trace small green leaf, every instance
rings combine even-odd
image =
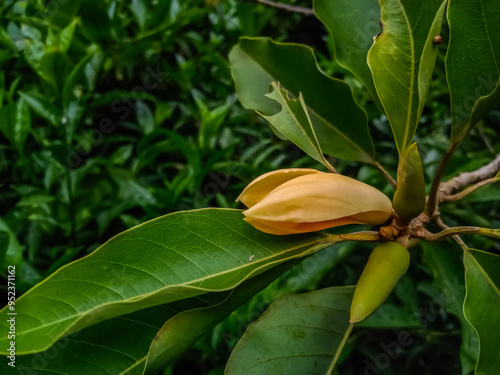
[[[446,2],[441,0],[424,0],[416,2],[412,0],[380,0],[383,31],[376,39],[368,54],[368,63],[373,75],[375,86],[390,123],[399,153],[402,156],[412,140],[419,122],[426,98],[434,66],[438,46],[433,43],[434,37],[440,33]]]
[[[313,2],[315,14],[326,27],[333,37],[335,57],[339,64],[353,73],[367,88],[376,104],[382,109],[375,87],[372,75],[367,63],[367,55],[369,50],[373,44],[373,37],[382,30],[379,26],[380,12],[380,8],[378,1],[370,0],[316,0]]]
[[[45,81],[51,85],[56,92],[63,86],[70,63],[69,59],[66,53],[60,52],[56,50],[53,51],[47,48],[40,40],[33,39],[25,44],[24,53],[26,60],[37,74]]]
[[[321,248],[320,244],[326,237],[320,233],[297,236],[272,236],[258,231],[244,221],[240,210],[214,209],[204,209],[170,214],[145,223],[122,233],[112,239],[88,256],[61,268],[16,301],[18,316],[16,328],[16,344],[17,354],[28,354],[46,349],[63,336],[103,320],[149,307],[195,296],[208,292],[226,290],[234,288],[244,281],[286,261],[304,256]],[[8,347],[7,310],[3,309],[0,313],[0,349],[5,355]],[[36,317],[31,315],[30,311],[37,311]]]
[[[368,130],[366,113],[354,102],[349,87],[342,81],[328,77],[319,70],[312,50],[308,47],[294,44],[281,44],[262,38],[241,38],[239,44],[233,48],[229,56],[232,74],[234,79],[239,100],[245,108],[255,110],[267,116],[276,115],[281,109],[280,104],[274,100],[265,96],[270,90],[271,82],[279,82],[281,86],[297,99],[302,92],[313,127],[324,153],[335,157],[374,163],[374,149]]]
[[[450,38],[446,61],[446,73],[451,96],[451,111],[452,127],[451,142],[456,143],[460,142],[485,114],[500,103],[500,46],[498,42],[500,38],[500,29],[498,25],[498,17],[500,13],[500,2],[495,0],[471,0],[465,1],[449,0],[447,16],[450,29]]]
[[[91,94],[93,92],[97,78],[103,62],[103,54],[101,50],[94,50],[86,55],[73,69],[64,83],[62,95],[63,95],[63,105],[65,108],[69,107],[72,102],[81,101],[82,97],[85,93],[84,89],[85,87],[84,83],[86,82],[87,94]]]
[[[192,90],[192,96],[198,108],[201,119],[201,126],[198,135],[198,141],[200,148],[214,147],[213,142],[218,131],[223,124],[225,119],[233,105],[233,101],[231,100],[223,105],[217,106],[211,111],[205,104],[204,99],[198,90]]]
[[[147,104],[142,101],[136,101],[136,114],[138,123],[146,135],[152,133],[155,127],[155,121],[153,113]]]
[[[20,265],[23,259],[22,254],[23,250],[17,239],[12,231],[5,221],[0,217],[0,231],[7,234],[9,238],[2,237],[2,246],[8,245],[6,248],[2,248],[3,258],[5,262],[4,264],[3,261],[0,265],[4,269],[6,269],[7,265]]]
[[[333,169],[329,162],[325,159],[312,125],[308,110],[301,92],[298,99],[290,98],[287,91],[282,89],[278,83],[272,82],[272,87],[273,91],[265,96],[277,101],[282,106],[282,110],[278,113],[272,116],[261,115],[275,128],[288,139],[293,142],[305,152],[314,159],[320,162],[331,170]]]
[[[467,291],[463,309],[466,318],[476,331],[479,338],[480,351],[475,373],[477,375],[488,375],[496,373],[500,365],[500,334],[500,321],[497,316],[500,310],[500,256],[498,255],[472,249],[465,249],[464,254],[465,276],[466,287]]]
[[[51,47],[55,50],[62,52],[66,52],[69,48],[71,43],[77,20],[75,19],[67,26],[61,31],[54,31],[49,28],[48,36],[47,37],[46,44]]]
[[[141,31],[143,30],[146,23],[147,18],[148,14],[148,9],[145,1],[143,0],[132,0],[130,6],[130,8],[134,16],[136,21],[139,26]]]
[[[231,354],[225,371],[226,375],[281,374],[331,374],[350,333],[353,327],[349,322],[349,306],[351,302],[354,286],[328,288],[304,294],[292,294],[283,296],[273,303],[258,320],[249,326]]]
[[[31,116],[29,108],[26,101],[21,97],[17,102],[16,119],[14,129],[14,142],[19,152],[22,153],[24,144],[31,130]]]
[[[62,111],[45,97],[37,93],[26,93],[19,91],[20,95],[34,112],[44,119],[50,123],[55,126],[59,126],[61,123]]]
[[[28,135],[31,130],[31,118],[29,108],[26,101],[21,97],[17,102],[6,105],[0,108],[0,130],[16,149],[21,153],[25,142]]]

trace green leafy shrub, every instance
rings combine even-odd
[[[0,252],[6,276],[15,274],[17,292],[28,292],[2,310],[0,341],[3,355],[18,355],[0,365],[5,372],[86,374],[111,373],[157,373],[176,363],[173,373],[180,373],[191,356],[181,357],[194,344],[207,356],[227,356],[233,346],[225,373],[437,373],[441,362],[447,372],[493,374],[498,364],[498,242],[498,193],[494,186],[500,170],[498,136],[493,129],[499,101],[498,34],[494,16],[499,10],[496,2],[422,1],[314,1],[315,14],[331,32],[326,44],[336,57],[332,61],[308,47],[256,37],[271,30],[282,41],[300,22],[298,15],[274,17],[275,11],[245,2],[222,3],[172,0],[152,4],[143,1],[121,2],[7,2],[2,6],[0,101],[2,173],[13,177],[1,186]],[[226,358],[196,360],[194,373],[221,373]],[[374,241],[379,242],[362,277],[380,279],[380,290],[373,291],[373,283],[361,282],[355,287]],[[256,179],[244,190],[245,217],[233,201],[250,181],[264,172],[277,169]],[[9,335],[9,311],[16,311],[15,343]],[[396,249],[401,259],[383,259],[383,249]],[[232,79],[242,107],[257,111],[257,116],[241,110],[233,93]],[[369,185],[333,173],[350,174]],[[272,132],[262,127],[262,117],[269,122]],[[331,187],[338,176],[345,183]],[[210,342],[199,340],[212,331]],[[196,209],[213,204],[222,208]]]

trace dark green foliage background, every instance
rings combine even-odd
[[[175,211],[206,207],[238,207],[234,200],[249,181],[261,174],[278,168],[303,167],[324,168],[291,144],[277,139],[260,116],[243,109],[237,100],[226,56],[240,36],[269,36],[275,40],[311,44],[325,73],[347,80],[356,99],[367,111],[379,162],[395,175],[398,157],[389,125],[358,81],[331,60],[331,40],[318,19],[267,8],[251,2],[234,0],[84,1],[29,1],[24,3],[7,0],[0,7],[0,216],[17,237],[24,254],[18,265],[17,291],[23,293],[60,267],[88,253],[119,232],[150,219]],[[443,310],[426,320],[425,328],[410,324],[416,310],[429,305],[439,292],[428,266],[421,261],[421,248],[412,250],[412,267],[389,299],[387,309],[373,319],[370,327],[356,327],[344,351],[338,374],[362,373],[365,358],[375,361],[383,342],[393,342],[402,328],[410,332],[414,340],[382,373],[441,374],[460,373],[460,321]],[[346,244],[325,260],[306,260],[234,313],[165,373],[182,374],[221,373],[230,351],[245,329],[277,296],[287,291],[306,291],[329,286],[355,284],[372,247]],[[435,73],[416,139],[423,157],[428,186],[448,142],[450,132],[449,99],[444,68],[447,35],[444,29]],[[485,165],[500,151],[498,127],[500,111],[496,110],[474,129],[450,163],[446,178]],[[457,204],[441,207],[446,223],[499,228],[500,191],[491,185]],[[375,168],[355,162],[330,160],[338,170],[393,194]],[[487,238],[471,240],[471,247],[498,252],[500,248]],[[310,1],[287,1],[310,8]],[[5,275],[6,263],[0,270]]]

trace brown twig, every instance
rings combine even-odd
[[[444,231],[445,231],[451,228],[443,222],[440,215],[438,213],[433,219],[438,226],[444,229]],[[465,242],[459,237],[461,236],[454,234],[456,235],[452,235],[452,237],[462,248],[466,247]]]
[[[470,185],[475,184],[493,177],[500,171],[500,154],[498,154],[494,160],[488,164],[482,167],[475,171],[471,172],[462,173],[446,182],[440,184],[439,189],[440,196],[444,197],[453,194],[466,186]]]
[[[440,232],[435,234],[428,231],[427,230],[425,234],[424,239],[431,242],[440,241],[450,237],[458,235],[458,234],[479,233],[481,228],[472,226],[463,226],[461,227],[457,227],[449,228],[445,229]]]
[[[499,181],[500,179],[494,178],[490,178],[479,182],[456,194],[442,196],[440,199],[440,202],[448,202],[461,200],[474,191],[480,187],[484,186],[485,185]]]
[[[440,232],[435,234],[430,232],[426,230],[425,234],[422,238],[426,240],[431,242],[440,241],[445,239],[449,237],[457,237],[461,234],[477,234],[488,237],[496,238],[500,238],[500,229],[495,229],[483,228],[472,226],[463,226],[450,228],[445,229]]]
[[[283,10],[290,12],[299,13],[306,16],[311,16],[315,15],[313,9],[303,7],[294,5],[284,4],[270,0],[244,0],[247,1],[253,2],[257,3],[270,7]]]

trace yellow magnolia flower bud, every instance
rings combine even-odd
[[[246,221],[263,232],[280,235],[311,232],[333,227],[350,224],[365,224],[376,225],[384,223],[391,216],[392,206],[390,200],[382,193],[373,187],[348,177],[337,174],[325,173],[311,169],[285,169],[264,174],[249,184],[238,198],[242,202],[250,208],[244,212]]]
[[[410,256],[408,250],[397,242],[387,242],[379,245],[373,250],[369,257],[368,261],[356,286],[350,310],[350,322],[355,323],[360,322],[365,319],[375,311],[385,300],[393,289],[400,278],[404,275],[408,268],[410,260]]]

